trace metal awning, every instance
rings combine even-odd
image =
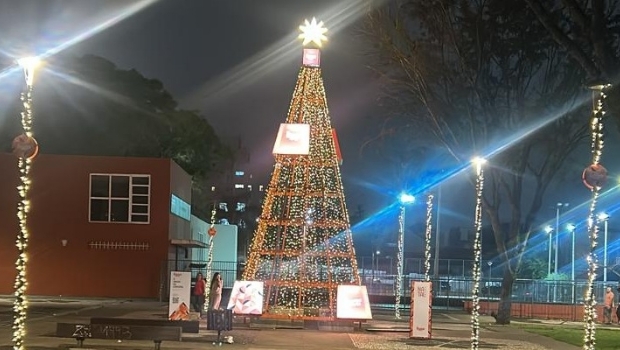
[[[179,239],[171,239],[170,242],[171,245],[178,246],[186,248],[206,248],[208,247],[207,243],[195,240]]]

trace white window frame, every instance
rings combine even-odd
[[[88,190],[89,194],[88,207],[88,219],[89,223],[116,224],[150,224],[150,208],[151,200],[152,178],[150,174],[130,174],[108,173],[89,173],[89,186]],[[108,200],[108,221],[96,221],[91,219],[92,201],[93,199],[98,200]],[[115,200],[128,200],[128,221],[111,221],[112,201]],[[129,178],[129,198],[117,197],[112,197],[112,177],[125,177]],[[92,195],[92,181],[94,176],[105,176],[109,178],[108,187],[108,197],[97,197]],[[133,203],[133,196],[143,196],[147,197],[147,204],[137,203]],[[140,184],[133,184],[133,178],[148,178],[148,185]],[[147,194],[135,193],[133,189],[137,187],[145,187],[148,189]],[[146,207],[146,213],[133,213],[134,206]],[[134,215],[146,217],[146,221],[133,221],[132,218]]]

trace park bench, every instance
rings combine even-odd
[[[56,332],[56,337],[73,338],[77,341],[78,347],[82,347],[85,340],[89,338],[94,339],[123,340],[152,340],[154,343],[154,349],[159,350],[161,346],[161,341],[181,341],[182,337],[182,331],[181,327],[175,326],[155,326],[133,325],[114,325],[96,324],[74,323],[57,323]]]
[[[112,325],[135,326],[167,327],[181,327],[183,333],[199,333],[200,323],[198,320],[186,320],[188,321],[180,320],[156,319],[142,319],[120,318],[112,318],[94,317],[90,319],[90,325]]]

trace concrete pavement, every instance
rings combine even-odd
[[[403,320],[395,321],[392,313],[378,310],[374,319],[364,324],[362,330],[349,333],[321,332],[313,330],[252,328],[238,319],[233,331],[223,333],[234,337],[235,343],[221,346],[230,349],[263,350],[302,349],[311,350],[380,349],[426,349],[469,348],[471,329],[469,323],[469,316],[463,312],[436,310],[433,315],[433,340],[414,340],[408,338],[407,315],[403,315]],[[105,299],[66,299],[32,298],[28,324],[27,349],[32,350],[44,350],[76,347],[74,339],[57,338],[53,336],[57,322],[65,322],[69,323],[86,322],[92,317],[161,318],[167,314],[167,304],[157,302]],[[481,316],[480,347],[498,349],[550,349],[575,350],[580,348],[555,341],[549,338],[525,332],[516,327],[494,325],[491,317]],[[206,330],[206,324],[201,324],[200,334],[184,334],[182,342],[162,342],[162,349],[193,350],[211,346],[216,337],[216,332]],[[9,326],[12,320],[11,298],[0,298],[0,350],[11,349],[12,332]],[[149,341],[118,341],[86,339],[85,348],[130,350],[131,349],[153,349],[153,343]]]

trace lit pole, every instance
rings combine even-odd
[[[404,233],[406,225],[405,221],[406,205],[413,203],[415,200],[414,196],[403,192],[399,197],[400,205],[399,225],[398,246],[397,273],[395,297],[395,318],[400,320],[400,306],[401,288],[403,280],[404,251]]]
[[[554,259],[555,257],[554,265],[554,290],[553,301],[555,302],[557,299],[557,284],[555,280],[557,278],[558,268],[558,262],[559,244],[560,224],[560,220],[561,208],[569,206],[569,203],[558,202],[556,205],[556,215],[555,238],[555,254]]]
[[[471,323],[472,327],[471,346],[471,350],[478,350],[479,346],[479,340],[480,324],[479,320],[480,310],[480,303],[479,299],[480,293],[481,265],[481,242],[482,220],[482,208],[484,176],[483,167],[487,160],[478,157],[472,160],[472,165],[474,165],[476,170],[476,195],[475,218],[474,256],[474,262],[472,271],[473,277],[472,302],[472,312]]]
[[[378,257],[380,253],[380,251],[378,250],[373,250],[372,255],[371,267],[372,269],[372,284],[374,284],[375,280],[375,264],[378,269]],[[376,260],[376,264],[375,263]]]
[[[548,236],[548,267],[547,271],[548,273],[547,277],[550,276],[551,272],[552,246],[552,237],[553,229],[551,225],[547,225],[544,230]],[[548,283],[547,284],[547,302],[549,302],[550,298],[550,289]]]
[[[571,272],[572,294],[571,299],[574,304],[574,298],[575,298],[574,294],[575,278],[575,230],[576,226],[573,224],[569,223],[568,225],[567,223],[567,228],[571,234]]]
[[[603,257],[603,280],[606,284],[607,280],[607,276],[608,256],[608,250],[607,246],[608,242],[608,221],[609,215],[603,212],[598,215],[598,217],[599,221],[603,221],[604,223],[604,245],[603,250],[604,248]]]
[[[38,146],[32,132],[33,118],[32,100],[34,79],[34,74],[41,60],[36,57],[28,57],[17,60],[24,73],[26,86],[21,95],[22,106],[21,117],[21,122],[23,133],[13,140],[13,153],[19,158],[18,163],[20,183],[18,190],[19,198],[17,215],[19,227],[16,243],[18,254],[16,265],[17,272],[14,286],[15,290],[13,321],[13,350],[25,350],[24,341],[26,333],[26,322],[28,305],[26,291],[28,282],[26,272],[28,243],[29,239],[28,218],[30,207],[29,191],[31,182],[30,171],[32,161],[38,152]]]

